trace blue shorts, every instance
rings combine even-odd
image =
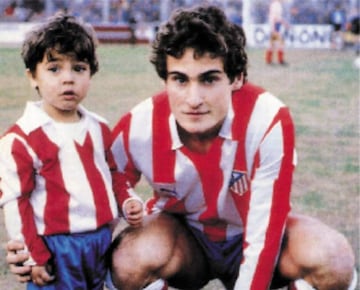
[[[275,22],[275,26],[274,24],[275,27],[274,28],[276,32],[280,32],[281,30],[282,23],[280,22]]]
[[[204,233],[188,225],[187,227],[192,233],[195,238],[202,249],[207,260],[210,269],[209,280],[215,279],[219,279],[227,289],[233,289],[239,274],[240,266],[243,255],[243,235],[237,235],[228,241],[222,242],[214,242],[208,239]],[[278,289],[289,285],[291,281],[287,278],[283,277],[279,271],[278,266],[276,265],[271,283],[270,289]],[[282,247],[285,247],[288,238],[285,236],[282,242]]]
[[[46,286],[40,287],[30,282],[26,285],[28,290],[39,289],[54,290],[61,289],[103,289],[107,270],[106,254],[111,242],[112,234],[110,228],[106,226],[96,231],[84,233],[44,236],[44,239],[53,256],[53,261],[56,281]]]
[[[210,271],[210,279],[219,279],[224,285],[228,289],[233,289],[235,283],[238,277],[241,262],[243,255],[243,236],[241,235],[234,236],[234,237],[227,241],[221,242],[214,242],[208,239],[206,235],[202,232],[195,228],[188,226],[188,227],[203,250],[206,258],[209,265]]]

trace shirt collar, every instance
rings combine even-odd
[[[41,127],[49,125],[55,121],[42,109],[42,101],[30,102],[32,101],[26,103],[26,106],[22,117],[18,120],[18,124],[23,130],[27,134]],[[78,110],[82,116],[82,118],[86,118],[90,116],[96,117],[99,121],[104,121],[102,118],[94,114],[90,114],[90,112],[86,110],[83,106],[79,105]]]
[[[42,105],[42,101],[38,101],[36,102],[27,102],[25,108],[24,112],[21,118],[17,122],[24,131],[27,134],[37,129],[38,128],[43,126],[52,122],[52,119],[43,111],[41,107]]]

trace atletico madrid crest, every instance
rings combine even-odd
[[[231,178],[229,184],[229,188],[235,193],[242,195],[248,190],[248,181],[246,172],[236,171],[232,171],[231,176]]]

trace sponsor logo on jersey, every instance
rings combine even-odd
[[[155,183],[153,187],[158,194],[159,196],[168,197],[177,197],[178,195],[178,193],[176,191],[176,187],[174,183]]]

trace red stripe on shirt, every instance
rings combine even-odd
[[[44,224],[45,226],[44,235],[55,233],[66,233],[70,231],[69,220],[69,205],[70,195],[65,189],[65,185],[61,170],[60,162],[58,154],[59,149],[58,146],[51,141],[41,128],[30,133],[29,138],[30,143],[43,165],[39,174],[42,175],[46,183],[45,186],[47,194],[44,215]]]
[[[154,182],[159,183],[174,183],[175,181],[174,175],[175,157],[175,153],[172,149],[172,143],[169,124],[170,107],[169,106],[167,94],[163,93],[158,95],[153,98],[154,106],[152,119],[153,148],[152,147],[153,155],[153,175]]]
[[[93,158],[94,154],[94,146],[93,142],[89,133],[87,133],[83,145],[81,145],[76,142],[75,143],[76,148],[78,152],[84,168],[87,178],[89,182],[96,207],[96,212],[97,226],[101,226],[113,219],[112,218],[111,210],[108,198],[107,197],[107,192],[105,184],[101,174],[98,169]]]
[[[273,194],[271,211],[269,224],[265,239],[264,248],[259,258],[259,263],[255,273],[251,289],[267,289],[270,283],[274,266],[281,243],[285,222],[290,209],[290,194],[292,179],[292,174],[294,169],[293,158],[295,142],[294,132],[294,128],[288,108],[281,108],[270,127],[272,129],[274,124],[279,123],[281,125],[284,138],[283,137],[284,158],[282,160],[278,178],[275,182],[273,188]]]
[[[255,106],[258,97],[264,90],[249,83],[245,83],[239,91],[235,91],[232,99],[233,103],[233,109],[236,111],[241,110],[241,114],[236,112],[235,117],[233,122],[232,129],[233,138],[238,141],[238,146],[235,159],[234,170],[246,172],[248,178],[252,178],[251,172],[247,172],[246,153],[246,136],[247,128]],[[248,191],[241,195],[233,194],[233,198],[236,200],[235,204],[236,204],[244,225],[246,227],[248,211],[249,210],[250,186],[248,186]]]
[[[205,154],[194,153],[185,147],[182,148],[182,152],[190,158],[194,164],[200,176],[202,187],[207,208],[199,217],[199,221],[203,223],[204,227],[203,231],[212,241],[222,241],[226,240],[226,223],[222,222],[219,218],[217,203],[223,182],[223,173],[220,167],[221,151],[223,142],[223,138],[217,137],[213,142],[208,152]]]

